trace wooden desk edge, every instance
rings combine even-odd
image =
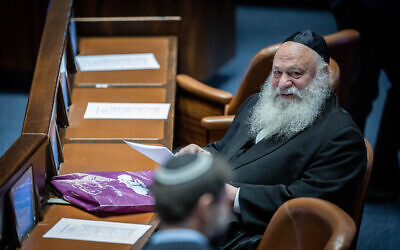
[[[142,249],[144,246],[148,241],[154,232],[154,231],[158,230],[159,224],[160,226],[160,221],[156,213],[154,213],[148,224],[152,226],[131,248],[131,250]]]

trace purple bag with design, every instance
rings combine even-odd
[[[153,181],[153,177],[154,171],[114,171],[110,172],[102,172],[80,173],[62,175],[53,177],[51,183],[63,198],[71,203],[88,211],[93,213],[106,215],[117,214],[122,214],[153,211],[154,204],[154,200],[148,188]]]

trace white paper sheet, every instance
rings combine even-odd
[[[128,244],[132,245],[152,226],[148,225],[145,225],[113,222],[97,221],[73,219],[67,218],[63,218],[46,233],[42,236],[45,238],[55,238],[77,240],[104,242],[113,243]]]
[[[85,119],[167,119],[170,107],[170,103],[109,103],[89,102],[86,110],[84,116]]]
[[[174,157],[174,154],[167,148],[163,146],[154,146],[141,144],[130,142],[124,140],[124,142],[139,152],[143,154],[159,164],[162,165],[168,161],[170,159]]]
[[[76,56],[75,59],[80,71],[102,71],[125,70],[153,69],[159,69],[160,66],[153,53],[139,53],[135,54],[121,54],[99,55]]]

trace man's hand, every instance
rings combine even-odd
[[[232,206],[233,207],[236,195],[238,191],[238,188],[235,187],[229,184],[225,184],[225,186],[228,198],[231,202]]]
[[[199,146],[195,144],[190,144],[183,148],[174,155],[177,156],[187,154],[193,154],[202,153],[209,154],[211,153],[205,150]]]

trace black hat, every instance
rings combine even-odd
[[[330,57],[328,49],[326,42],[324,38],[318,34],[309,30],[303,30],[305,31],[300,31],[295,33],[287,38],[284,42],[292,41],[295,42],[300,43],[312,49],[320,55],[326,63],[329,63],[329,59]]]

